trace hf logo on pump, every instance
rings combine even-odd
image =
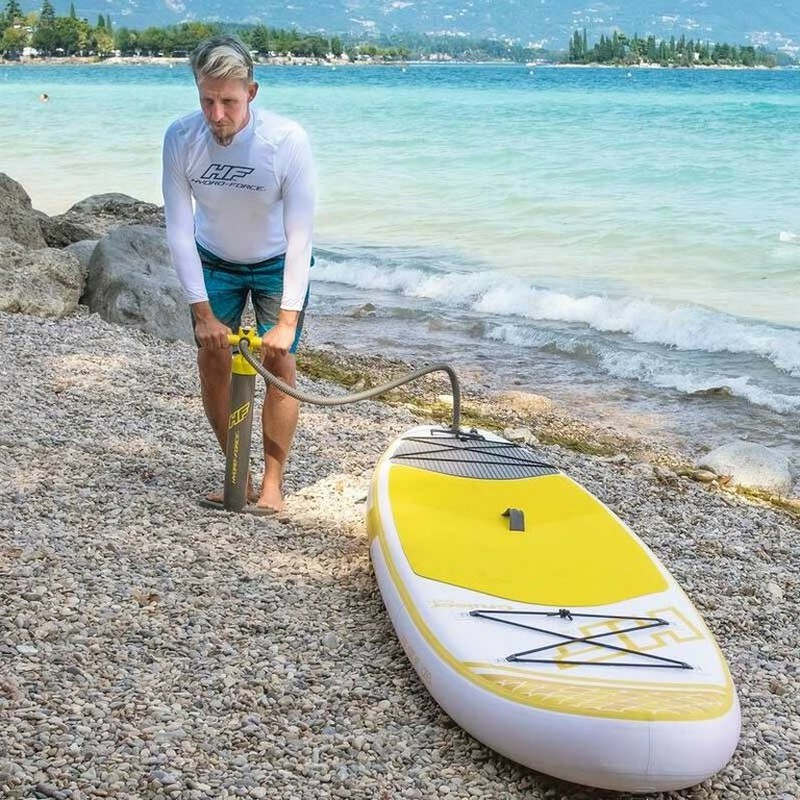
[[[229,418],[229,429],[231,429],[242,423],[248,415],[250,411],[250,402],[248,401],[232,412]]]

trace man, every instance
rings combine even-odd
[[[315,177],[308,139],[302,128],[293,121],[252,106],[258,90],[248,49],[238,37],[224,35],[205,40],[193,52],[190,59],[199,95],[200,110],[174,121],[165,134],[163,152],[163,188],[168,240],[173,263],[190,306],[198,352],[197,357],[204,409],[221,447],[225,449],[229,408],[231,356],[227,336],[238,329],[247,298],[251,297],[262,345],[264,367],[290,385],[295,385],[296,370],[294,354],[300,338],[307,299],[315,203]],[[284,507],[282,484],[284,469],[298,419],[298,402],[270,386],[262,413],[265,470],[259,494],[250,497],[262,511],[281,511]]]

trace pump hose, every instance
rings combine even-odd
[[[288,385],[271,373],[252,355],[247,338],[243,338],[237,343],[242,356],[253,369],[264,378],[266,382],[294,399],[315,405],[332,407],[349,404],[372,398],[433,372],[442,371],[447,373],[451,385],[453,400],[453,410],[451,428],[455,434],[459,432],[460,418],[460,389],[457,376],[453,368],[446,364],[438,364],[422,367],[382,385],[355,393],[336,397],[331,397],[306,393]]]

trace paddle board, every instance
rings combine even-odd
[[[394,441],[376,466],[366,507],[371,558],[384,603],[408,658],[434,699],[467,732],[501,754],[535,770],[584,785],[630,792],[669,791],[700,783],[725,766],[739,741],[740,719],[738,699],[725,659],[697,610],[660,561],[630,529],[592,494],[533,451],[485,431],[459,432],[420,425]]]

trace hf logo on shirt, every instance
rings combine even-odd
[[[251,174],[255,168],[241,166],[212,163],[205,171],[200,179],[206,179],[222,181],[228,181],[239,180]]]
[[[191,183],[207,186],[218,186],[257,191],[265,191],[266,187],[242,182],[242,180],[254,172],[254,168],[245,166],[211,163],[199,178],[193,178]]]

